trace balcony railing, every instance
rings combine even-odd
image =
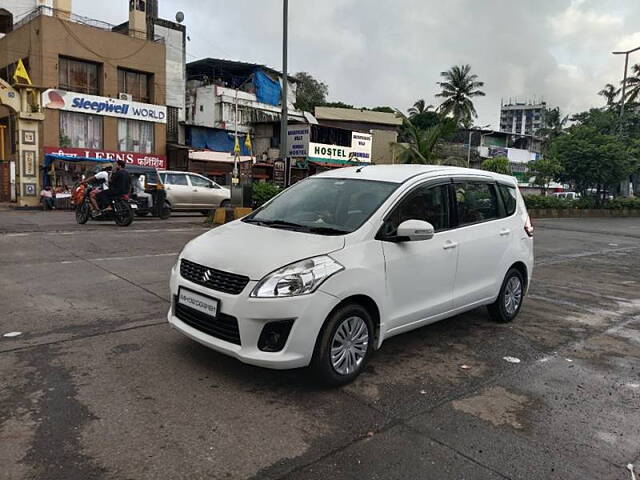
[[[34,9],[23,16],[19,20],[14,23],[14,30],[30,22],[40,16],[57,16],[71,22],[102,30],[126,35],[128,33],[122,31],[114,30],[115,25],[99,20],[88,17],[81,16],[76,14],[61,10],[57,10],[47,6],[39,6]],[[158,35],[154,35],[153,42],[164,42],[164,37]]]

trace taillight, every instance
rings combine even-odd
[[[532,224],[529,216],[528,215],[525,223],[524,228],[524,229],[526,233],[529,237],[533,237],[534,228]]]

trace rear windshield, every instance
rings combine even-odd
[[[315,233],[335,234],[352,232],[359,228],[380,206],[399,185],[395,183],[354,179],[320,178],[310,178],[296,184],[285,191],[245,220],[250,223],[254,223],[272,227],[297,228]]]

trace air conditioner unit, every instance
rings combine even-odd
[[[118,95],[119,100],[127,101],[131,102],[133,99],[131,94],[121,92]]]

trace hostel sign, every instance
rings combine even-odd
[[[48,89],[42,93],[42,104],[45,108],[54,109],[122,118],[160,123],[166,123],[166,106],[160,105],[148,104],[105,97],[96,96],[80,93],[54,89]]]
[[[293,125],[288,127],[288,156],[294,158],[306,158],[312,161],[334,164],[367,163],[371,163],[372,135],[367,133],[354,132],[350,132],[351,138],[351,146],[334,145],[312,142],[311,137],[312,129],[316,126],[310,125]]]

